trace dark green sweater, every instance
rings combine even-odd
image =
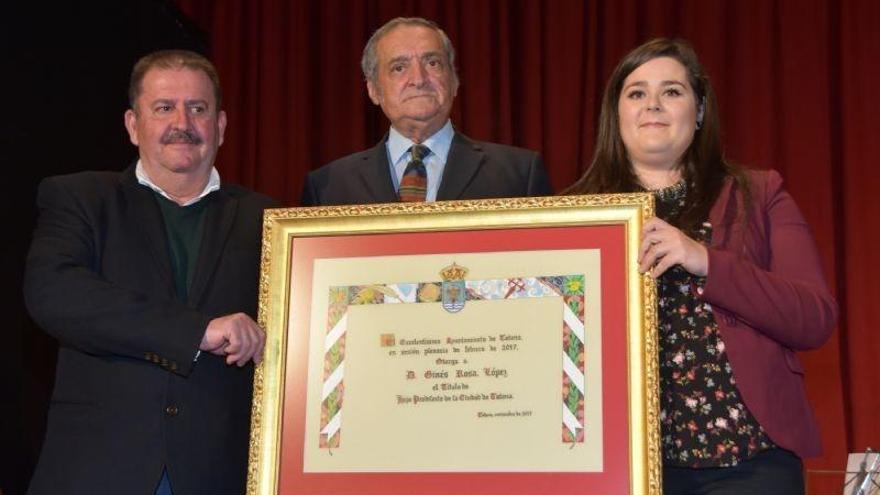
[[[177,298],[182,302],[186,301],[190,285],[196,268],[204,227],[204,220],[208,198],[203,198],[193,204],[183,207],[155,192],[156,198],[163,216],[172,268],[174,276]]]

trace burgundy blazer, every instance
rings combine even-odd
[[[712,305],[738,388],[746,405],[774,443],[803,457],[818,456],[821,452],[820,435],[803,387],[803,368],[794,352],[818,348],[828,339],[836,323],[838,307],[824,280],[820,259],[811,231],[792,198],[783,188],[781,176],[776,171],[749,171],[751,202],[745,219],[741,215],[744,203],[741,188],[729,177],[710,213],[713,232],[711,245],[708,250],[708,274],[702,297]]]

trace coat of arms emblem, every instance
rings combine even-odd
[[[469,273],[467,269],[454,263],[444,268],[440,273],[443,280],[441,285],[442,307],[447,311],[451,313],[459,312],[465,306],[466,295],[465,276]]]

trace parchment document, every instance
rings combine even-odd
[[[595,472],[603,469],[600,254],[596,249],[375,257],[315,260],[314,269],[304,444],[304,472]],[[444,271],[460,279],[444,286]]]

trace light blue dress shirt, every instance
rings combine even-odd
[[[440,183],[451,146],[454,133],[451,121],[447,120],[446,124],[438,131],[423,142],[432,152],[422,159],[427,171],[427,182],[426,201],[431,202],[436,201]],[[410,149],[414,143],[391,127],[386,145],[395,190],[399,190],[399,185],[407,165],[411,158]]]

